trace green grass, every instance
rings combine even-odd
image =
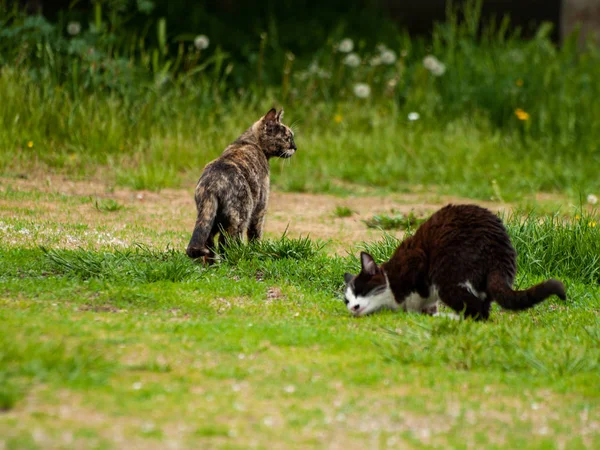
[[[63,10],[54,23],[0,7],[0,173],[9,176],[0,193],[0,448],[315,448],[335,446],[351,448],[599,448],[600,322],[600,230],[595,213],[553,214],[518,213],[504,217],[520,259],[516,286],[525,287],[552,276],[565,281],[569,300],[552,299],[520,315],[494,308],[489,323],[477,323],[387,312],[360,319],[349,317],[342,301],[343,273],[359,271],[358,251],[365,249],[383,262],[400,242],[391,235],[332,254],[327,242],[284,236],[247,245],[233,242],[219,264],[208,268],[192,262],[180,251],[189,235],[175,216],[137,207],[148,197],[111,195],[118,186],[154,191],[185,186],[191,188],[205,165],[273,105],[286,107],[285,122],[294,125],[299,152],[290,160],[271,162],[274,189],[347,195],[344,204],[331,212],[335,218],[352,216],[352,194],[429,192],[509,202],[539,209],[538,192],[556,193],[542,210],[547,213],[599,190],[600,114],[600,53],[596,47],[577,49],[573,38],[556,48],[545,25],[528,41],[509,31],[506,21],[481,24],[478,4],[470,2],[459,18],[452,9],[429,38],[413,38],[381,17],[356,10],[333,26],[316,26],[309,20],[279,29],[273,5],[267,23],[251,23],[236,35],[223,23],[213,21],[210,47],[200,52],[163,17],[122,14],[118,4],[95,2],[92,10]],[[364,226],[413,232],[419,219],[392,213],[369,218]],[[64,194],[57,174],[76,179],[101,178],[104,192]],[[337,44],[352,36],[361,65],[350,68]],[[381,42],[397,54],[393,64],[371,65]],[[431,53],[447,66],[438,77],[423,66],[423,58]],[[68,20],[82,21],[82,33],[75,38],[64,31]],[[355,83],[368,83],[372,91],[366,99],[354,95]],[[45,189],[22,190],[28,183]],[[358,35],[365,29],[375,30],[371,36]]]
[[[373,228],[385,230],[390,230],[401,229],[399,230],[409,229],[417,227],[428,218],[419,218],[412,212],[407,215],[400,213],[393,213],[392,215],[380,214],[374,216],[364,221],[365,225],[369,228]]]
[[[350,217],[355,213],[352,209],[347,206],[337,206],[334,212],[334,216],[340,218],[345,218]]]
[[[598,244],[600,235],[594,216],[579,213],[576,219],[534,215],[505,217],[508,229],[519,254],[518,286],[526,286],[552,275],[565,281],[569,292],[566,303],[555,298],[520,314],[493,309],[491,321],[482,323],[386,312],[359,319],[349,317],[341,299],[344,272],[359,270],[358,249],[367,249],[380,261],[388,257],[399,242],[393,237],[352,248],[347,256],[329,255],[323,243],[288,236],[246,245],[233,242],[220,264],[208,268],[190,261],[181,251],[140,246],[118,250],[39,248],[10,245],[0,246],[0,410],[0,435],[9,448],[63,446],[116,448],[123,444],[162,447],[172,441],[188,447],[230,448],[256,446],[314,447],[341,442],[351,446],[456,447],[497,447],[553,448],[559,442],[570,448],[590,448],[600,444],[594,428],[599,416],[600,338],[596,311],[600,305]],[[18,233],[17,222],[7,236]]]
[[[95,199],[94,203],[94,207],[99,211],[108,212],[112,212],[121,210],[124,206],[120,204],[113,199]]]

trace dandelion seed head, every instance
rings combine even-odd
[[[417,112],[410,112],[408,115],[408,120],[410,121],[414,121],[419,120],[420,116],[421,115]]]
[[[397,58],[395,52],[391,50],[387,49],[381,53],[380,57],[383,64],[389,65],[394,64]]]
[[[67,33],[72,36],[74,36],[78,35],[81,31],[81,25],[79,22],[73,21],[68,23],[67,28]]]
[[[359,98],[367,98],[369,97],[371,93],[371,89],[369,85],[365,83],[356,83],[354,86],[353,90],[355,95]]]
[[[209,38],[205,35],[198,35],[194,40],[194,46],[199,50],[203,50],[209,47],[210,42]]]
[[[377,56],[372,57],[369,62],[370,65],[376,67],[374,66],[378,66],[382,64],[382,61],[381,56],[377,55]]]
[[[361,62],[361,60],[357,53],[350,53],[348,54],[347,54],[343,61],[344,64],[350,67],[354,68],[359,66]]]
[[[433,55],[428,55],[423,59],[423,63],[424,67],[428,70],[435,76],[442,76],[446,70],[446,66]]]
[[[598,199],[596,195],[592,194],[589,194],[587,197],[587,203],[593,205],[594,205],[598,203]]]
[[[343,53],[351,53],[354,48],[354,44],[353,40],[349,38],[344,38],[338,45],[338,50]]]
[[[386,45],[382,43],[378,43],[376,46],[377,51],[379,51],[381,53],[386,52],[384,51],[388,50],[388,49]]]

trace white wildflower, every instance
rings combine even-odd
[[[427,55],[423,60],[423,64],[425,68],[431,72],[434,76],[440,76],[444,74],[446,70],[446,65],[441,62],[433,55]]]
[[[306,78],[307,75],[312,75],[322,79],[330,78],[331,77],[331,73],[321,68],[314,60],[309,66],[306,72],[306,75],[301,76],[300,78]]]
[[[338,45],[338,50],[343,53],[351,53],[354,48],[354,42],[349,38],[344,38]]]
[[[289,385],[285,387],[284,390],[287,393],[294,393],[296,389],[294,385]]]
[[[140,382],[135,382],[134,384],[133,382],[132,388],[135,390],[140,390],[142,387],[142,383]]]
[[[361,62],[361,60],[358,54],[354,53],[348,53],[345,58],[344,57],[343,63],[348,66],[354,68],[359,66]]]
[[[408,120],[410,121],[414,121],[419,120],[420,116],[421,115],[417,112],[410,112],[408,115]]]
[[[67,31],[69,35],[73,36],[78,35],[81,31],[81,26],[79,22],[72,21],[74,22],[69,22],[67,26]]]
[[[272,427],[274,423],[274,421],[272,417],[268,416],[263,419],[263,424],[268,427]]]
[[[598,200],[597,196],[596,196],[593,194],[589,194],[587,197],[587,203],[593,205],[597,204]]]
[[[194,46],[199,50],[203,50],[209,47],[210,42],[209,38],[205,35],[198,35],[194,40]]]
[[[376,49],[381,53],[383,53],[388,50],[388,49],[385,44],[379,43],[376,45]]]
[[[381,65],[382,61],[381,57],[379,56],[375,56],[370,59],[369,64],[372,66],[377,66]]]
[[[441,76],[445,73],[446,69],[446,66],[442,63],[435,68],[435,70],[432,70],[432,74],[439,77],[440,76]]]
[[[387,49],[381,53],[380,57],[383,64],[391,65],[392,64],[396,61],[396,53],[391,50]]]
[[[370,86],[368,84],[364,83],[356,83],[354,86],[353,90],[355,95],[360,98],[367,98],[370,96],[371,90]]]

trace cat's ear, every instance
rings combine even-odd
[[[361,252],[361,260],[362,272],[372,276],[377,274],[379,269],[372,256],[365,252]]]
[[[265,115],[263,119],[268,122],[272,122],[277,121],[277,116],[278,116],[275,108],[271,108]]]
[[[350,283],[350,281],[355,277],[351,274],[346,272],[344,275],[344,279],[346,284]]]
[[[281,122],[284,112],[283,108],[277,113],[276,117],[276,121],[280,123],[282,123]]]

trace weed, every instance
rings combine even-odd
[[[344,218],[351,217],[354,213],[354,211],[350,208],[346,206],[337,206],[334,212],[334,216],[340,218]]]
[[[113,199],[107,198],[109,199],[100,199],[96,198],[94,201],[94,206],[98,211],[107,212],[113,212],[121,210],[124,206],[119,203]]]
[[[391,230],[398,229],[403,230],[410,229],[414,227],[417,227],[428,218],[417,218],[413,212],[406,215],[399,213],[393,213],[393,215],[376,215],[371,218],[363,221],[368,228],[375,228],[385,230]]]

